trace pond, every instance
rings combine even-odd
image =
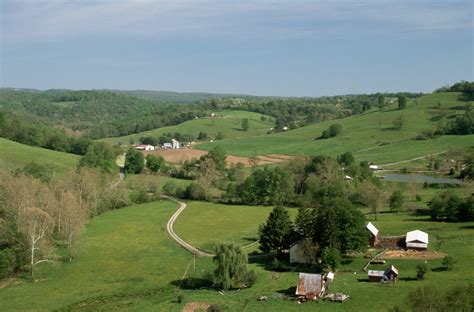
[[[387,173],[380,177],[386,181],[403,182],[409,182],[422,183],[426,182],[430,184],[462,184],[462,180],[451,178],[435,177],[426,175],[416,174],[403,174]]]

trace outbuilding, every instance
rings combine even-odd
[[[390,267],[385,270],[385,274],[386,278],[389,282],[394,282],[395,284],[398,279],[398,270],[395,266],[391,265]]]
[[[296,296],[309,300],[315,300],[319,298],[324,292],[324,284],[323,280],[322,275],[318,274],[303,273],[299,273],[299,278],[296,291]]]
[[[381,282],[385,277],[385,271],[375,270],[368,270],[368,278],[369,282]]]
[[[405,241],[407,250],[408,249],[417,250],[427,250],[429,241],[429,238],[427,233],[419,230],[415,230],[413,231],[407,232]]]
[[[379,235],[379,230],[370,222],[369,222],[366,227],[370,234],[369,245],[370,247],[374,247],[379,244],[380,240],[379,239],[378,233]]]

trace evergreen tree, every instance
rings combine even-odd
[[[280,206],[276,206],[272,211],[269,216],[265,224],[262,224],[259,229],[259,235],[260,249],[264,252],[268,252],[275,251],[279,254],[281,254],[283,250],[289,248],[291,243],[291,238],[293,230],[293,225],[288,212],[284,207]]]

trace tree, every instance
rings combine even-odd
[[[165,167],[165,161],[163,157],[150,154],[146,156],[146,166],[152,173],[156,173],[163,170]]]
[[[115,162],[115,155],[113,150],[109,143],[102,142],[98,142],[94,143],[91,143],[87,148],[85,155],[80,159],[79,166],[81,167],[100,168],[104,172],[111,173],[117,169]]]
[[[88,217],[86,207],[81,205],[78,200],[71,192],[68,191],[64,193],[63,192],[61,200],[59,203],[62,211],[61,218],[61,226],[59,229],[59,231],[66,243],[69,256],[69,260],[73,260],[72,259],[75,253],[77,238],[84,227]]]
[[[378,95],[377,100],[377,105],[380,110],[384,110],[383,109],[385,105],[385,97],[382,95]]]
[[[224,150],[221,146],[218,145],[209,151],[208,156],[209,157],[214,161],[215,166],[217,170],[222,171],[225,169],[226,165],[226,160],[227,156]]]
[[[29,207],[23,209],[20,213],[20,230],[28,239],[28,244],[30,252],[30,273],[33,278],[35,268],[37,264],[50,260],[46,259],[37,260],[41,250],[43,254],[47,255],[46,251],[53,228],[54,224],[53,220],[48,213],[36,207]]]
[[[402,209],[403,208],[405,199],[402,191],[398,189],[393,192],[389,199],[389,205],[392,212],[400,212]]]
[[[296,217],[295,224],[295,228],[297,233],[303,237],[310,237],[313,235],[314,231],[313,222],[315,213],[313,209],[305,207],[302,207],[298,209],[298,213]]]
[[[233,243],[219,243],[214,247],[215,255],[213,260],[217,267],[214,271],[213,277],[214,285],[224,290],[235,288],[245,287],[245,279],[248,274],[247,267],[248,260],[246,254],[241,247]]]
[[[371,180],[368,179],[363,181],[360,187],[360,193],[362,202],[367,206],[374,215],[374,219],[377,220],[378,212],[382,208],[386,201],[386,197],[385,192],[375,185]]]
[[[293,230],[293,226],[288,212],[283,206],[276,206],[271,212],[265,224],[260,225],[259,230],[259,235],[260,249],[264,252],[276,251],[278,255],[281,254],[283,250],[289,248],[291,243],[291,238]]]
[[[323,131],[323,132],[320,137],[320,139],[324,139],[331,138],[337,136],[342,133],[342,126],[339,124],[331,124],[328,129]]]
[[[354,164],[355,163],[355,159],[352,153],[348,152],[345,152],[337,157],[337,160],[340,165],[344,167],[348,167]]]
[[[453,257],[449,255],[446,255],[443,259],[442,263],[446,270],[452,270],[455,262]]]
[[[420,262],[416,267],[417,275],[417,279],[419,280],[423,280],[425,279],[425,275],[428,271],[428,267],[426,263],[424,262]]]
[[[402,96],[398,96],[398,108],[401,109],[407,108],[406,107],[407,103],[407,99],[406,97],[401,95]]]
[[[404,118],[403,114],[398,114],[392,122],[392,124],[393,128],[397,129],[401,129],[403,127],[404,123]]]
[[[200,131],[197,137],[197,140],[203,141],[208,139],[208,137],[207,133],[206,133],[202,131]]]
[[[242,118],[242,124],[241,124],[243,131],[248,131],[249,129],[249,122],[248,118],[244,118],[243,120]]]
[[[145,160],[143,154],[135,149],[131,148],[126,152],[125,159],[124,169],[126,173],[130,173],[137,174],[141,173],[144,167],[144,162]]]

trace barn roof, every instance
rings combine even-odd
[[[415,230],[413,231],[407,232],[406,237],[406,242],[410,242],[417,241],[427,244],[428,244],[429,240],[428,239],[428,234],[425,232],[419,230]]]
[[[296,291],[296,295],[305,295],[311,293],[318,295],[321,293],[322,287],[322,277],[320,274],[300,273],[299,274],[299,279]]]
[[[369,222],[366,227],[374,236],[378,236],[377,235],[379,231],[371,222]]]
[[[391,271],[393,271],[396,275],[400,274],[398,272],[398,269],[392,265],[390,267],[385,270],[385,274],[387,274]]]
[[[372,270],[368,270],[368,276],[374,276],[383,277],[385,275],[385,271]]]

